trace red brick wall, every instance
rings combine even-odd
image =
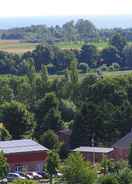
[[[10,154],[6,155],[10,170],[10,171],[14,171],[16,170],[16,166],[20,165],[27,170],[32,171],[30,170],[35,171],[41,171],[43,170],[43,166],[46,161],[48,157],[48,156],[47,152],[41,151],[42,152],[38,152],[24,153],[18,153]]]
[[[117,160],[127,160],[128,158],[128,149],[118,148],[114,148],[114,149],[110,154],[110,158]]]
[[[29,162],[33,161],[46,160],[48,156],[49,155],[45,152],[32,152],[30,153],[18,153],[10,154],[6,155],[8,163],[16,163],[23,162],[27,162],[31,161]]]
[[[95,162],[100,162],[103,158],[104,156],[109,157],[109,154],[97,153],[95,153],[95,155],[91,152],[86,152],[84,153],[85,152],[82,153],[85,159],[91,162],[93,162],[94,157],[93,159],[94,156],[95,158]]]

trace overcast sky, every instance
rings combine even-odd
[[[117,15],[132,14],[132,0],[0,0],[0,17],[23,16],[52,16],[57,15],[55,16],[62,15]]]

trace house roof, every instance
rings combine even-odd
[[[6,154],[17,153],[34,152],[39,151],[47,151],[49,150],[45,147],[30,139],[25,139],[21,140],[17,140],[5,141],[0,141],[0,151],[2,151]]]
[[[113,147],[118,148],[127,148],[128,149],[130,145],[131,143],[132,145],[132,131],[130,132],[125,136],[118,141],[114,144],[113,143]]]
[[[114,150],[112,149],[114,148],[110,148],[98,147],[93,147],[81,146],[83,147],[79,147],[73,150],[73,151],[84,152],[89,152],[102,153],[108,153]]]
[[[67,135],[71,135],[72,132],[73,131],[67,128],[60,130],[57,132],[60,133]]]

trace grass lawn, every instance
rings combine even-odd
[[[32,51],[39,43],[32,43],[26,42],[22,42],[18,40],[0,40],[0,50],[5,51],[12,53],[21,54],[28,51]],[[77,41],[75,42],[61,42],[54,44],[61,49],[76,49],[80,50],[80,48],[86,43],[82,41],[80,42],[81,41]],[[95,45],[98,49],[99,51],[109,46],[109,43],[104,41],[100,41],[96,42],[92,42],[88,43],[91,44]],[[129,45],[132,45],[132,42],[128,42]]]
[[[82,41],[81,42],[77,41],[78,42],[61,42],[56,44],[56,46],[62,49],[76,49],[80,50],[80,48],[86,43]],[[99,50],[101,50],[109,46],[108,42],[101,41],[99,42],[92,42],[88,43],[91,44],[95,45],[98,49]]]

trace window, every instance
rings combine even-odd
[[[17,173],[18,172],[23,171],[24,167],[23,165],[16,165],[15,169]]]

